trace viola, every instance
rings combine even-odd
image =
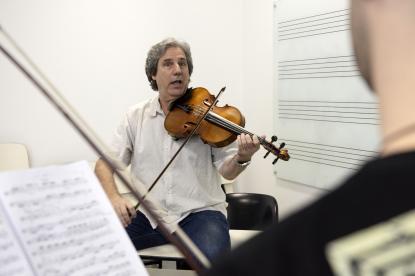
[[[274,165],[279,158],[287,162],[290,157],[287,149],[284,149],[285,143],[281,143],[277,148],[273,143],[277,140],[277,136],[272,136],[271,142],[245,129],[245,119],[241,112],[235,107],[227,105],[221,107],[214,105],[215,100],[215,96],[209,93],[207,89],[201,87],[193,88],[189,88],[184,95],[170,104],[168,113],[164,123],[165,128],[172,137],[178,139],[187,137],[194,129],[200,119],[206,112],[210,108],[204,119],[199,125],[194,133],[200,137],[203,142],[215,147],[222,147],[228,145],[237,139],[237,135],[244,133],[253,136],[257,136],[261,145],[268,151],[264,157],[265,159],[270,152],[277,157],[273,162]]]

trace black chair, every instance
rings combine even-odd
[[[271,195],[252,193],[228,193],[226,196],[226,200],[228,204],[227,211],[230,229],[251,230],[263,230],[272,224],[278,222],[278,207],[276,199]]]

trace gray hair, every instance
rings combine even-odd
[[[190,48],[189,44],[183,41],[176,40],[175,38],[167,38],[151,47],[147,55],[145,67],[145,71],[151,87],[153,90],[158,91],[158,87],[156,81],[152,79],[152,75],[153,76],[157,74],[157,68],[158,62],[161,56],[164,55],[168,48],[178,47],[182,49],[186,57],[189,72],[189,76],[191,76],[193,69],[193,65]]]

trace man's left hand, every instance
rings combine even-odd
[[[242,134],[237,137],[238,151],[236,160],[241,163],[245,162],[250,161],[253,155],[260,147],[260,143],[258,137],[254,135],[253,137],[247,134]]]

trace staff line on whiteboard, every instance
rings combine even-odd
[[[328,161],[336,163],[346,164],[349,165],[358,166],[359,164],[360,163],[365,161],[366,160],[361,160],[361,162],[353,162],[341,161],[328,158],[318,157],[310,155],[302,154],[292,154],[292,156],[290,152],[290,156],[295,157],[305,157],[310,158],[314,160],[321,160]]]
[[[336,16],[332,17],[317,19],[319,20],[308,21],[290,25],[288,26],[278,26],[278,33],[282,32],[286,32],[292,30],[309,28],[315,26],[326,25],[334,23],[342,22],[346,22],[349,23],[349,15],[339,15],[341,16]],[[328,21],[316,24],[313,24],[313,22],[321,21],[325,20],[336,19],[338,18],[342,18],[343,19],[332,21]],[[294,26],[298,26],[298,27],[292,28],[288,28],[286,27],[291,27]],[[297,25],[302,25],[304,26],[299,26]],[[305,24],[307,24],[308,25],[304,25]],[[307,23],[312,23],[310,24]]]
[[[301,68],[283,69],[277,69],[280,71],[284,71],[282,72],[289,71],[303,70],[318,69],[323,69],[334,68],[357,67],[357,65],[341,65],[337,66],[327,66],[319,67]],[[284,66],[279,66],[282,67],[286,67]],[[296,65],[292,65],[290,66],[294,66]]]
[[[376,151],[372,151],[359,148],[348,147],[342,146],[337,146],[326,144],[312,142],[296,140],[289,138],[287,138],[283,137],[282,140],[287,141],[291,143],[293,142],[296,143],[304,144],[308,145],[312,145],[328,147],[339,149],[351,150],[356,151],[365,151],[365,152],[378,154],[378,152]]]
[[[299,18],[283,21],[280,21],[279,24],[284,24],[290,22],[299,21],[297,20],[302,20],[315,17],[331,14],[336,13],[347,11],[349,11],[349,9],[342,9],[344,10],[340,10],[324,13],[315,15]]]
[[[313,160],[307,160],[299,158],[293,157],[290,158],[293,160],[299,160],[301,161],[314,163],[322,165],[326,165],[328,166],[341,168],[353,170],[358,170],[358,168],[354,168],[343,166],[331,164],[326,163]],[[310,186],[312,185],[307,185]]]
[[[312,27],[328,24],[342,22],[346,21],[346,19],[340,19],[342,20],[338,20],[327,22],[316,24],[305,26],[298,27],[289,29],[279,30],[278,29],[278,33],[290,31],[300,29]]]
[[[325,64],[340,63],[353,62],[355,65],[355,60],[341,60],[339,61],[334,61],[316,62],[308,63],[290,64],[282,64],[278,66],[279,68],[283,67],[294,66],[312,65],[321,64]],[[352,65],[347,65],[350,66]]]
[[[298,75],[316,74],[322,74],[339,73],[343,73],[356,72],[360,72],[360,71],[356,69],[357,70],[342,70],[326,71],[308,72],[290,73],[280,73],[279,75],[283,76]]]
[[[314,34],[306,35],[302,36],[298,36],[290,38],[285,38],[277,40],[279,41],[284,41],[294,39],[307,37],[320,35],[334,33],[346,31],[348,31],[351,29],[347,28],[346,29],[338,30],[329,32],[325,32]]]
[[[280,108],[279,111],[287,111],[306,112],[313,112],[332,113],[340,113],[345,114],[343,113],[351,114],[355,114],[372,115],[378,115],[378,113],[376,112],[362,112],[344,111],[326,110],[321,110],[303,109],[305,110],[299,109],[292,109]],[[279,113],[282,114],[284,113]]]
[[[326,59],[339,58],[352,57],[354,61],[355,57],[354,55],[345,55],[343,56],[337,56],[321,57],[317,58],[303,59],[288,60],[280,61],[280,63],[290,62],[301,61],[313,60]]]
[[[345,75],[327,76],[317,76],[299,77],[287,77],[279,78],[279,80],[285,80],[302,79],[310,79],[327,78],[337,78],[354,77],[359,77],[360,75],[360,74],[358,75]]]
[[[279,100],[279,102],[304,102],[308,103],[312,102],[319,103],[329,103],[352,104],[372,104],[377,105],[377,103],[375,102],[371,102],[357,101],[359,102],[353,101],[333,101],[315,100]]]
[[[304,33],[308,33],[323,30],[330,29],[334,28],[343,27],[349,26],[349,23],[344,24],[338,25],[326,27],[314,29],[302,31],[289,33],[285,34],[279,34],[279,37],[283,37],[292,35]],[[304,28],[308,28],[310,26],[308,26]]]
[[[367,160],[367,158],[371,158],[371,156],[361,156],[364,158],[354,158],[350,157],[350,155],[355,155],[353,154],[349,154],[349,156],[341,156],[337,155],[330,154],[326,153],[319,152],[315,152],[303,150],[293,148],[292,144],[290,147],[290,154],[293,153],[293,155],[296,155],[296,152],[312,154],[319,156],[320,155],[332,157],[342,159],[348,160],[352,160],[362,162]]]
[[[280,119],[296,120],[305,121],[314,121],[323,122],[340,123],[354,124],[363,125],[372,125],[376,126],[380,124],[378,123],[363,122],[349,121],[331,120],[312,119],[306,118],[294,118],[281,116]]]
[[[303,146],[294,144],[290,144],[290,150],[305,151],[300,149],[304,148],[308,150],[314,150],[319,151],[319,153],[311,152],[309,153],[328,155],[330,155],[325,152],[333,153],[336,154],[336,153],[348,155],[359,156],[366,158],[373,158],[374,156],[371,151],[369,154],[365,154],[361,153],[361,150],[351,150],[348,152],[344,151],[321,148],[310,146]],[[330,156],[337,157],[341,157],[343,156],[336,155],[332,155]],[[358,159],[356,160],[360,160],[362,159]]]
[[[326,105],[313,105],[295,104],[279,104],[280,107],[307,107],[330,108],[348,108],[367,109],[373,109],[377,110],[379,108],[375,107],[366,107],[348,106],[344,106]],[[368,104],[366,103],[361,103],[357,102],[353,104]],[[337,104],[341,102],[326,102],[329,103],[333,103]],[[319,103],[321,102],[315,101],[313,102],[315,103]],[[308,101],[303,101],[306,102]],[[349,102],[352,103],[354,102]],[[372,103],[367,103],[370,104]],[[322,101],[321,103],[323,103]]]
[[[378,118],[368,117],[362,117],[344,116],[327,115],[311,114],[293,113],[285,113],[279,112],[280,115],[297,116],[316,117],[333,118],[351,119],[370,120],[375,120],[375,121],[379,120]],[[343,112],[337,112],[341,114]],[[300,117],[296,117],[298,118]]]

